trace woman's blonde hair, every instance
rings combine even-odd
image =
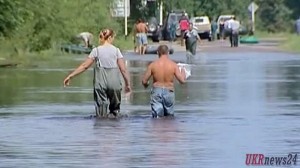
[[[106,29],[108,28],[101,30],[99,34],[99,38],[102,40],[106,40],[110,37],[114,37],[114,31],[111,29]]]

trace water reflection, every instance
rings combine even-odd
[[[299,75],[300,71],[300,67],[299,65],[300,61],[286,61],[288,62],[277,63],[279,62],[269,64],[266,72],[269,77],[269,79],[275,80],[275,82],[271,82],[267,83],[268,89],[267,91],[269,100],[278,101],[282,100],[283,101],[295,101],[299,100],[299,98],[300,92],[298,91],[300,88],[300,83],[299,85],[300,77]]]
[[[150,142],[147,143],[153,143],[153,147],[154,148],[149,151],[148,152],[152,155],[150,156],[149,157],[149,163],[154,163],[156,164],[152,166],[166,167],[164,166],[170,167],[168,166],[180,165],[184,157],[181,152],[177,150],[175,147],[179,144],[175,145],[179,138],[180,139],[186,139],[183,137],[178,138],[180,137],[178,126],[180,125],[173,119],[163,119],[161,120],[152,120],[149,125],[148,130]]]

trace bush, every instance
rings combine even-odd
[[[1,43],[5,43],[6,45],[1,45],[1,49],[9,51],[8,53],[17,54],[28,52],[38,52],[50,49],[53,45],[72,41],[72,37],[81,32],[88,31],[95,35],[94,42],[99,43],[97,38],[100,30],[107,27],[111,28],[118,32],[120,31],[120,24],[116,21],[111,21],[115,19],[110,17],[109,4],[112,1],[106,0],[91,0],[87,1],[59,0],[45,0],[38,3],[34,0],[18,0],[12,1],[8,0],[4,0],[0,2],[1,15],[0,20],[4,23],[0,27],[0,39]]]

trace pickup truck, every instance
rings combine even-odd
[[[159,42],[160,38],[160,28],[158,20],[154,17],[150,17],[147,22],[146,24],[147,24],[148,29],[147,36],[151,38],[153,42]]]
[[[211,24],[209,19],[208,16],[200,16],[198,17],[194,17],[190,19],[192,20],[190,20],[193,24],[194,27],[197,31],[201,39],[208,39],[210,42],[212,38],[211,28]]]

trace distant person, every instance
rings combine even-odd
[[[76,36],[76,37],[82,40],[83,40],[85,48],[91,47],[92,45],[91,44],[93,36],[92,33],[88,32],[83,32],[79,34]]]
[[[181,20],[180,18],[179,23],[181,34],[181,46],[185,45],[184,44],[184,32],[189,29],[189,23],[190,23],[186,13],[184,12],[182,15]]]
[[[219,36],[221,40],[224,40],[225,38],[225,24],[224,26],[225,22],[224,24],[224,19],[221,19],[219,23]]]
[[[240,22],[238,20],[237,21],[235,17],[233,17],[233,21],[231,22],[230,23],[230,29],[231,31],[230,36],[231,34],[230,39],[231,47],[238,47],[239,40],[239,36]]]
[[[137,25],[136,23],[135,29],[137,40],[136,38],[137,42],[137,43],[139,47],[139,53],[140,55],[144,55],[146,51],[146,49],[148,42],[147,38],[147,34],[146,34],[148,30],[146,23],[141,19],[139,19]]]
[[[114,39],[114,31],[110,29],[105,29],[100,32],[99,38],[100,44],[97,48],[94,48],[84,62],[65,78],[63,82],[65,87],[69,85],[72,78],[81,73],[85,71],[94,63],[96,64],[94,71],[94,78],[93,82],[94,88],[94,97],[95,105],[96,117],[118,117],[120,113],[121,95],[122,88],[122,84],[120,74],[121,73],[125,82],[125,92],[129,92],[131,91],[129,75],[127,70],[125,64],[122,53],[120,52],[119,48],[115,47],[112,43]]]
[[[214,41],[216,38],[216,33],[218,26],[216,21],[214,20],[211,24],[212,40]]]
[[[231,26],[234,21],[234,17],[230,17],[230,19],[224,22],[224,25],[225,29],[230,30],[231,28]]]
[[[170,37],[170,41],[172,42],[176,40],[176,36],[177,22],[175,20],[171,20],[171,22],[169,26]]]
[[[136,26],[139,22],[139,20],[137,20],[134,25],[133,28],[132,33],[133,31],[133,38],[134,48],[134,52],[136,53],[140,52],[138,50],[137,38],[136,34],[137,34],[136,30]]]
[[[225,37],[229,36],[229,40],[231,44],[232,40],[232,24],[234,21],[234,17],[231,17],[229,20],[225,21],[224,26],[224,35]]]
[[[201,42],[201,39],[198,33],[194,28],[192,22],[189,26],[189,29],[184,32],[184,37],[185,41],[186,51],[187,61],[185,61],[189,64],[193,63],[195,55],[196,55],[197,41]]]
[[[167,45],[160,45],[158,48],[158,53],[159,59],[151,63],[148,67],[143,77],[142,83],[146,89],[149,85],[149,79],[153,76],[153,82],[151,92],[151,98],[150,102],[152,113],[152,117],[155,118],[171,116],[174,116],[175,93],[174,86],[174,76],[181,84],[185,84],[185,70],[179,70],[179,66],[168,57],[169,50]]]
[[[296,22],[296,24],[297,34],[300,35],[300,16],[299,18]]]

